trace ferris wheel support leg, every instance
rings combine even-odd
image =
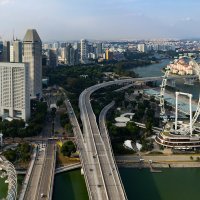
[[[175,117],[175,132],[177,132],[177,128],[178,114],[178,97],[179,93],[177,91],[176,93],[176,104]]]
[[[190,113],[190,135],[192,135],[192,130],[193,132],[192,125],[192,94],[190,94],[189,97]]]

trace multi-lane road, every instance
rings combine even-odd
[[[50,140],[49,140],[47,144],[46,150],[44,163],[42,168],[40,180],[38,186],[37,196],[34,198],[38,200],[40,199],[44,199],[45,196],[45,199],[51,199],[52,197],[53,186],[54,176],[55,167],[56,157],[56,151],[55,142]]]
[[[105,133],[106,129],[105,127],[101,128],[101,134],[99,128],[96,121],[96,117],[94,114],[90,101],[90,97],[92,93],[101,88],[113,85],[117,85],[125,83],[130,84],[137,81],[144,81],[144,82],[161,80],[163,77],[146,77],[144,78],[136,78],[120,80],[112,81],[99,84],[93,86],[84,90],[81,94],[79,98],[79,105],[83,127],[83,139],[84,143],[81,151],[84,156],[82,161],[85,165],[85,177],[87,177],[89,192],[90,199],[121,199],[119,200],[127,199],[125,191],[118,172],[117,167],[115,163],[114,158],[110,145],[109,138],[104,136],[108,133]],[[91,181],[89,177],[92,173],[93,177]],[[106,112],[102,114],[103,116]],[[177,77],[173,77],[176,79]]]

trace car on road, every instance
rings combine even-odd
[[[43,198],[47,196],[43,193],[41,193],[40,197],[41,195],[41,198]]]

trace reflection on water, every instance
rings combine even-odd
[[[121,175],[128,198],[128,199],[132,200],[136,199],[137,200],[198,200],[200,196],[199,184],[200,174],[200,169],[196,168],[185,168],[179,169],[181,168],[171,169],[162,169],[162,173],[153,173],[148,169],[142,169],[142,170],[131,168],[120,168],[119,170]]]
[[[66,199],[73,200],[88,200],[88,196],[86,187],[84,179],[84,176],[81,175],[81,171],[79,170],[74,170],[72,171],[61,173],[55,176],[54,185],[53,200],[62,200]]]

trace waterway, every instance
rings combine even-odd
[[[74,171],[66,172],[62,173],[55,176],[54,186],[53,199],[54,200],[62,200],[66,199],[73,200],[89,200],[85,183],[84,178],[81,174],[81,171],[79,170],[72,170]]]
[[[195,200],[199,199],[200,195],[199,185],[200,175],[200,169],[196,168],[186,168],[178,169],[180,168],[168,169],[162,169],[162,173],[151,173],[149,169],[141,169],[143,170],[132,168],[120,168],[119,171],[129,200]],[[80,173],[80,170],[76,170],[74,171],[68,172],[56,175],[55,180],[55,186],[54,191],[53,200],[61,200],[65,199],[76,200],[88,200],[87,192],[83,177]]]
[[[170,61],[169,59],[163,59],[165,60],[161,60],[160,63],[152,64],[153,65],[141,66],[135,67],[129,70],[135,72],[140,75],[138,76],[144,77],[161,76],[165,75],[164,74],[162,71],[162,69],[168,65]],[[176,81],[176,87],[179,89],[183,92],[189,93],[193,94],[194,99],[198,99],[199,98],[200,88],[200,83],[196,83],[193,85],[188,85],[184,84],[184,80],[180,79],[181,80]]]
[[[198,200],[200,196],[199,184],[200,176],[200,169],[190,168],[184,168],[180,169],[176,168],[172,169],[162,169],[162,173],[151,173],[149,169],[142,169],[142,170],[131,168],[120,168],[120,172],[128,198],[128,199],[133,200]]]

